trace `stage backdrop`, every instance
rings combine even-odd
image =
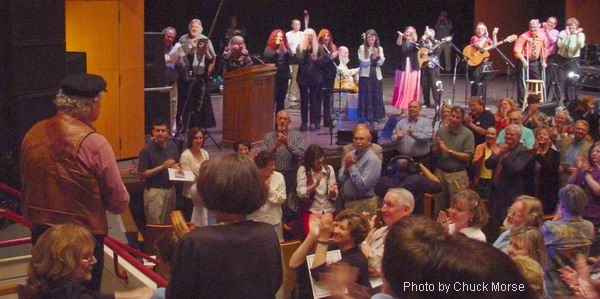
[[[375,29],[378,33],[387,59],[383,68],[387,75],[392,75],[396,65],[396,31],[402,31],[406,25],[414,25],[421,36],[426,25],[433,26],[441,10],[448,10],[450,18],[454,21],[456,43],[462,47],[470,35],[473,21],[474,0],[458,1],[445,0],[401,1],[367,1],[359,0],[339,1],[268,0],[258,1],[246,1],[224,0],[223,8],[215,26],[211,39],[221,53],[219,42],[229,24],[229,16],[237,15],[241,25],[247,29],[247,45],[251,53],[262,53],[269,35],[274,28],[281,28],[288,32],[292,18],[302,19],[304,9],[308,9],[310,16],[310,27],[317,31],[323,28],[331,29],[336,45],[346,45],[351,50],[351,65],[357,65],[357,49],[362,42],[361,33],[369,29]],[[146,31],[158,31],[167,26],[174,26],[179,36],[187,32],[187,25],[189,20],[196,17],[203,21],[204,34],[208,34],[219,4],[218,0],[203,1],[191,0],[171,1],[145,0],[145,17]]]

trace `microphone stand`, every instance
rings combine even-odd
[[[468,100],[469,79],[468,62],[469,59],[466,57],[454,43],[450,41],[449,43],[452,47],[457,53],[457,59],[455,68],[454,72],[453,85],[453,96],[452,103],[454,106],[454,95],[456,87],[455,88],[456,74],[456,69],[458,65],[458,60],[459,56],[465,63],[465,76],[466,80],[465,85],[465,108],[467,108]]]
[[[335,111],[336,116],[338,124],[338,131],[341,122],[340,117],[341,104],[342,82],[342,75],[338,67],[333,58],[330,57],[331,53],[327,47],[323,45],[323,49],[328,53],[328,58],[335,68],[336,72],[336,78],[338,78],[339,85],[337,90],[338,98],[338,110],[334,109],[334,99],[333,92],[336,87],[330,88],[332,87],[326,87],[326,92],[331,92],[331,97],[329,105],[330,107],[330,112],[328,116],[330,118],[329,129],[329,133],[319,133],[316,135],[325,135],[330,134],[330,146],[333,146],[333,136],[334,128],[333,124],[332,111]]]
[[[505,63],[507,69],[506,76],[506,96],[509,97],[509,88],[508,86],[511,74],[510,71],[511,68],[515,68],[515,66],[507,57],[498,47],[493,48],[498,52],[503,59]],[[514,91],[514,83],[513,81],[511,93],[512,95]]]

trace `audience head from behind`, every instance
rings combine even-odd
[[[383,221],[387,226],[389,226],[404,218],[409,216],[413,212],[415,204],[414,198],[411,192],[403,188],[392,188],[387,191],[383,200],[383,205],[381,209],[381,213]]]
[[[431,220],[419,217],[408,217],[399,221],[390,228],[385,243],[385,250],[383,260],[383,268],[384,278],[397,298],[455,298],[470,297],[476,294],[478,298],[536,298],[535,293],[521,274],[509,256],[483,242],[472,240],[461,235],[449,236],[445,233],[444,228]],[[422,289],[428,285],[436,286],[430,291]],[[483,285],[487,285],[487,291],[476,291]],[[439,288],[442,284],[448,286],[447,291]]]
[[[538,262],[541,266],[545,266],[547,259],[547,255],[543,236],[539,228],[535,227],[525,227],[514,232],[511,236],[508,252],[511,257],[520,256],[527,256]]]
[[[370,228],[368,220],[360,214],[354,211],[347,209],[335,216],[334,226],[331,241],[339,247],[342,248],[351,248],[357,246],[363,242],[369,233]]]
[[[383,257],[382,268],[384,277],[394,294],[398,298],[410,298],[405,296],[412,293],[404,287],[405,282],[413,282],[417,283],[422,281],[422,276],[429,263],[429,257],[433,244],[449,237],[441,225],[427,218],[414,216],[409,216],[398,221],[390,226],[385,242],[385,249]]]
[[[252,149],[252,146],[250,142],[246,140],[241,139],[234,142],[234,143],[232,147],[234,152],[241,156],[248,157],[249,157],[250,154]]]
[[[544,298],[544,274],[543,269],[539,263],[535,260],[527,256],[520,256],[512,256],[512,259],[516,266],[519,271],[523,276],[535,292],[539,298]]]
[[[583,215],[584,209],[587,203],[587,197],[584,190],[580,186],[569,184],[559,190],[559,204],[558,211],[563,219],[567,219],[575,217],[579,217]]]
[[[27,283],[24,288],[23,293],[26,298],[44,298],[44,294],[69,285],[74,285],[92,278],[91,272],[93,267],[97,262],[94,256],[95,240],[91,233],[85,228],[79,225],[70,223],[55,226],[50,228],[40,236],[31,252],[32,256],[29,265]]]
[[[237,154],[227,154],[207,161],[200,170],[197,180],[197,187],[200,198],[205,206],[214,214],[225,214],[246,215],[255,211],[265,203],[268,194],[264,181],[259,170],[251,159],[242,157]]]
[[[54,99],[54,103],[58,111],[69,115],[79,120],[89,124],[97,120],[101,111],[103,94],[106,90],[107,84],[103,77],[93,74],[80,73],[67,76],[60,83],[61,88]]]
[[[543,208],[540,200],[531,196],[523,195],[516,198],[514,202],[511,206],[508,211],[507,217],[506,217],[503,225],[514,231],[521,229],[521,228],[530,226],[539,228],[543,221]]]

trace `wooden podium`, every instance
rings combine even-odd
[[[274,104],[275,78],[276,68],[274,64],[267,64],[265,65],[255,65],[228,72],[224,76],[223,107],[223,143],[229,145],[233,144],[237,139],[244,139],[252,143],[262,140],[266,133],[273,130],[274,126]]]

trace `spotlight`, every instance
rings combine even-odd
[[[576,80],[578,80],[580,77],[580,75],[572,71],[569,71],[567,75],[569,79]]]

